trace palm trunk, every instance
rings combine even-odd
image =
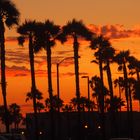
[[[137,81],[140,81],[140,77],[139,72],[136,68]]]
[[[38,134],[38,129],[39,131],[38,124],[37,112],[36,97],[36,86],[35,77],[34,62],[34,54],[33,50],[32,37],[33,36],[29,35],[29,54],[30,62],[31,76],[31,82],[32,86],[31,84],[32,88],[31,86],[31,92],[33,95],[33,102],[34,116],[35,130],[35,139],[38,140],[39,139]]]
[[[130,127],[129,129],[130,121],[130,113],[129,100],[129,95],[128,97],[129,93],[128,82],[128,76],[126,66],[124,62],[123,65],[123,70],[124,78],[125,90],[125,94],[127,105],[127,120],[128,128],[127,126],[128,132],[128,138],[130,134]]]
[[[139,103],[139,113],[140,111],[140,100],[138,101]]]
[[[9,133],[9,128],[10,130],[9,125],[9,116],[7,104],[6,93],[6,81],[5,66],[5,40],[4,33],[5,31],[4,24],[0,18],[0,28],[1,26],[0,33],[0,45],[1,51],[0,49],[1,53],[0,51],[1,55],[0,53],[1,61],[1,82],[2,92],[4,105],[5,113],[5,120],[6,132]]]
[[[101,114],[101,125],[102,139],[106,139],[105,136],[106,138],[105,133],[105,121],[104,106],[104,89],[103,74],[103,69],[101,56],[98,57],[100,57],[99,60],[99,65],[100,75],[101,81],[101,85],[102,91],[100,96],[99,94],[99,103]]]
[[[133,110],[132,101],[131,88],[131,84],[129,84],[129,95],[130,109],[130,137],[133,138]]]
[[[111,103],[110,101],[110,106],[112,109],[113,103],[113,95],[114,97],[113,92],[112,77],[110,66],[109,60],[106,61],[107,71],[107,76],[109,88],[110,93],[110,97]],[[115,111],[111,109],[111,114],[110,113],[111,121],[111,129],[112,133],[111,131],[112,137],[116,137],[117,135],[117,126],[115,120],[116,120],[115,115]]]
[[[110,92],[111,100],[112,101],[114,95],[113,94],[113,89],[112,80],[112,76],[110,66],[109,60],[107,60],[107,75],[109,88]]]
[[[50,117],[51,121],[50,119],[51,127],[50,125],[51,129],[51,140],[55,140],[55,130],[54,115],[54,111],[52,102],[53,98],[52,82],[51,69],[51,50],[50,46],[47,46],[47,52],[46,50],[47,56],[47,62],[48,76],[48,89],[50,101]]]
[[[76,93],[77,101],[78,105],[77,103],[78,115],[78,132],[79,130],[78,135],[78,139],[80,140],[81,138],[81,133],[80,135],[81,131],[81,121],[80,106],[80,95],[79,80],[79,71],[78,56],[78,50],[79,44],[77,38],[76,34],[75,36],[74,34],[74,43],[73,47],[74,51],[74,58],[75,70],[75,74],[76,88]]]

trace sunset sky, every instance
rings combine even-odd
[[[139,6],[140,4],[140,0],[76,0],[13,0],[13,1],[19,10],[21,14],[21,24],[26,19],[41,21],[48,19],[53,20],[55,24],[62,25],[66,24],[70,20],[74,18],[78,20],[82,19],[88,28],[95,32],[99,34],[103,34],[110,38],[112,45],[117,51],[122,50],[131,50],[131,54],[135,56],[140,59],[140,10]],[[7,62],[6,60],[7,86],[7,96],[9,104],[15,102],[21,105],[23,111],[27,112],[31,111],[31,103],[25,103],[25,97],[27,92],[30,91],[30,77],[27,41],[24,47],[20,47],[15,39],[18,35],[14,29],[8,30],[7,28],[6,35],[6,54]],[[99,73],[97,65],[89,62],[93,59],[93,51],[88,48],[88,43],[82,40],[79,52],[81,57],[79,60],[80,76],[80,88],[82,97],[87,95],[87,83],[86,79],[82,79],[81,76],[85,75],[89,75],[91,77]],[[63,100],[67,103],[75,94],[75,82],[73,60],[68,60],[63,62],[60,66],[60,95]],[[48,97],[47,87],[46,60],[45,52],[43,51],[35,55],[36,75],[36,80],[38,89],[43,93],[44,98]],[[73,50],[72,45],[70,42],[62,46],[59,42],[53,50],[52,58],[53,57],[52,73],[53,79],[53,91],[56,95],[56,62],[64,58],[73,56]],[[119,76],[116,66],[111,67],[113,75],[113,79]],[[135,110],[139,109],[135,103]],[[0,103],[2,103],[2,97],[0,97]]]

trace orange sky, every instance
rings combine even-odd
[[[115,1],[109,0],[75,0],[68,1],[62,0],[46,0],[41,0],[42,4],[39,0],[22,1],[24,0],[13,0],[17,6],[21,13],[21,23],[26,19],[34,19],[43,21],[48,18],[52,20],[57,24],[63,25],[69,20],[73,18],[82,19],[89,28],[97,33],[101,33],[111,38],[112,45],[118,50],[125,50],[130,49],[132,55],[134,55],[138,58],[140,58],[140,18],[138,18],[140,14],[140,10],[138,6],[140,5],[140,0],[119,0]],[[29,112],[31,108],[30,103],[25,103],[25,96],[28,91],[30,91],[30,77],[29,64],[27,44],[23,47],[18,46],[17,42],[16,42],[14,37],[18,35],[14,30],[6,31],[7,42],[6,40],[6,55],[7,59],[6,63],[7,67],[7,96],[9,104],[15,102],[21,105],[24,112]],[[63,62],[60,67],[60,90],[61,98],[68,102],[75,94],[74,67],[71,59]],[[79,53],[81,57],[79,60],[80,76],[81,78],[82,74],[86,74],[91,77],[98,73],[98,67],[94,64],[89,63],[93,58],[93,52],[88,48],[88,44],[83,41],[80,48]],[[45,99],[48,96],[47,85],[46,62],[45,51],[35,55],[36,63],[37,88],[42,92]],[[69,44],[61,45],[59,42],[53,50],[53,63],[52,67],[53,77],[53,89],[55,95],[56,93],[56,58],[63,57],[73,56],[73,47]],[[80,78],[80,83],[81,95],[87,95],[87,84],[86,79]],[[113,80],[118,74],[116,67],[112,66]],[[0,96],[0,102],[2,102],[2,98]],[[135,109],[138,108],[136,104]]]

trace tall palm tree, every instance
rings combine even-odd
[[[129,125],[130,123],[130,127],[128,129],[128,136],[130,135],[131,138],[133,134],[132,129],[132,122],[131,118],[132,114],[130,114],[130,106],[132,106],[128,103],[130,103],[129,98],[130,100],[129,83],[128,72],[127,67],[129,63],[130,56],[130,52],[128,50],[126,51],[121,51],[115,56],[115,60],[118,64],[119,65],[118,69],[119,71],[123,71],[124,86],[125,88],[125,94],[127,105],[127,120]]]
[[[79,43],[78,38],[83,38],[87,40],[90,40],[93,33],[90,32],[85,26],[82,21],[78,21],[74,19],[73,20],[68,22],[65,26],[62,27],[62,33],[58,36],[58,40],[59,38],[63,44],[70,36],[73,40],[73,44],[74,56],[75,72],[76,89],[76,95],[78,101],[80,99],[80,95],[79,80],[79,65],[78,60],[79,56],[78,52],[79,48]],[[78,111],[80,111],[80,107],[78,104]]]
[[[36,34],[36,52],[37,52],[43,48],[46,52],[47,57],[46,61],[47,59],[47,66],[48,82],[48,89],[50,102],[50,106],[51,122],[51,139],[53,140],[55,139],[54,132],[54,123],[53,110],[54,112],[53,103],[53,95],[52,82],[52,78],[51,71],[52,73],[51,66],[51,62],[52,48],[55,46],[56,42],[56,38],[60,30],[60,28],[57,24],[56,26],[53,21],[47,20],[43,23],[39,23],[38,26]]]
[[[35,138],[38,140],[38,127],[37,114],[36,99],[36,95],[38,91],[36,87],[35,73],[34,62],[34,54],[35,40],[34,42],[35,38],[35,32],[37,25],[38,24],[34,21],[25,21],[23,24],[18,27],[17,32],[22,36],[18,37],[18,39],[19,45],[23,45],[23,44],[25,41],[25,39],[28,39],[29,55],[30,62],[31,78],[31,90],[33,102],[34,115],[35,121]]]
[[[128,98],[129,94],[128,81],[128,77],[127,64],[129,63],[130,53],[129,51],[120,51],[115,57],[115,61],[117,62],[119,66],[118,69],[119,71],[123,71],[123,75],[125,90],[125,94],[127,105],[127,111],[129,112],[130,109],[129,104],[129,96]]]
[[[105,122],[104,117],[105,119],[104,114],[104,88],[103,73],[103,53],[104,47],[109,46],[110,46],[110,44],[101,34],[100,36],[96,36],[98,37],[92,39],[91,42],[90,46],[89,46],[91,49],[96,51],[94,55],[96,59],[96,63],[100,64],[99,65],[100,76],[101,80],[101,84],[102,94],[100,95],[101,111],[101,118],[102,124],[101,122],[102,128],[101,126],[102,136],[104,139],[105,135],[105,124],[104,124]]]
[[[129,59],[129,66],[128,66],[130,71],[129,74],[134,75],[132,74],[136,74],[137,80],[136,82],[135,80],[134,89],[135,89],[133,93],[135,95],[133,96],[134,98],[135,99],[139,100],[139,104],[140,103],[139,96],[140,94],[139,93],[140,87],[139,89],[140,83],[140,73],[139,75],[140,71],[140,61],[136,58],[133,56],[132,55]]]
[[[112,101],[114,95],[113,90],[112,73],[111,72],[110,63],[112,63],[114,58],[115,53],[115,49],[113,47],[109,46],[104,46],[102,55],[105,65],[104,69],[106,70],[107,74],[109,88],[110,92],[110,97]]]
[[[61,42],[65,42],[68,38],[69,37],[71,37],[73,39],[73,43],[74,57],[75,73],[76,90],[76,97],[79,102],[80,97],[79,79],[79,64],[78,60],[79,56],[78,52],[79,48],[79,43],[78,39],[81,38],[83,38],[87,40],[91,40],[90,39],[92,35],[92,34],[86,27],[83,23],[82,21],[78,21],[74,19],[73,20],[68,22],[65,26],[62,27],[62,34],[60,34],[61,40]],[[78,116],[79,122],[79,128],[81,124],[80,119],[80,105],[78,102],[78,107],[77,105],[78,110],[79,118]]]
[[[6,26],[10,28],[14,25],[17,25],[19,20],[19,15],[20,15],[18,10],[14,4],[14,3],[9,0],[0,0],[0,51],[1,67],[1,80],[2,92],[4,105],[5,111],[6,122],[5,123],[6,127],[6,131],[9,132],[9,127],[8,116],[7,112],[8,113],[7,103],[6,96],[6,83],[5,66],[5,35],[4,37],[5,31],[5,26]]]

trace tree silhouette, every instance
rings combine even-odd
[[[115,60],[118,64],[119,65],[118,69],[119,71],[123,71],[124,86],[125,88],[125,94],[127,105],[127,120],[129,125],[130,123],[130,127],[128,129],[128,137],[130,134],[130,137],[133,137],[133,133],[132,118],[132,113],[131,108],[132,110],[132,105],[130,99],[131,101],[131,96],[130,92],[129,83],[128,73],[127,66],[129,65],[130,53],[128,50],[126,51],[121,51],[115,56]]]
[[[51,61],[52,47],[54,47],[56,43],[56,38],[59,32],[60,28],[57,24],[56,26],[53,21],[47,20],[43,23],[39,23],[38,26],[36,36],[36,52],[40,51],[43,47],[46,52],[47,60],[46,58],[47,62],[47,66],[48,82],[48,89],[50,102],[50,106],[51,122],[51,138],[52,140],[56,139],[54,137],[54,123],[53,110],[54,112],[53,103],[53,93],[52,84],[52,80],[51,71],[52,73],[51,66]]]
[[[12,119],[13,124],[14,122],[15,130],[18,130],[20,122],[23,120],[23,115],[22,117],[20,106],[15,103],[14,103],[10,105],[9,106],[9,111],[11,115],[10,115]]]
[[[37,105],[37,109],[38,113],[41,113],[41,110],[44,110],[45,108],[44,104],[38,101],[37,100],[37,104],[35,105]]]
[[[91,79],[90,85],[92,89],[93,92],[92,97],[97,99],[96,100],[97,104],[96,102],[98,111],[100,114],[101,112],[102,105],[101,100],[102,102],[101,98],[102,90],[102,86],[100,77],[96,76],[93,76]],[[108,89],[104,86],[104,97],[108,96],[109,94],[109,93]],[[105,110],[105,107],[104,108]]]
[[[58,105],[60,109],[63,107],[63,100],[59,98],[59,100],[57,96],[58,95],[54,95],[52,99],[52,106],[54,111],[58,111]],[[50,110],[51,110],[51,103],[50,98],[47,98],[45,101],[46,108]]]
[[[5,114],[8,114],[7,104],[6,95],[6,83],[5,66],[5,35],[4,37],[5,31],[5,26],[9,27],[10,28],[14,25],[18,24],[19,18],[19,12],[14,4],[15,3],[13,3],[9,0],[0,0],[0,51],[1,55],[0,53],[1,65],[1,83],[3,99],[5,111]],[[6,132],[9,132],[9,128],[8,115],[5,115],[6,123],[5,121],[6,128]]]
[[[75,76],[76,90],[76,97],[78,101],[78,107],[77,105],[78,111],[78,115],[79,129],[78,136],[80,140],[80,127],[81,123],[80,118],[80,105],[79,101],[80,99],[80,95],[79,78],[79,64],[78,60],[79,56],[78,52],[79,48],[79,43],[78,38],[85,38],[86,40],[90,40],[92,34],[85,26],[82,21],[78,21],[74,19],[72,21],[68,21],[68,23],[64,26],[62,28],[62,32],[59,36],[58,38],[60,39],[63,44],[66,40],[67,42],[68,37],[71,37],[73,39],[73,43],[74,57],[75,72]]]
[[[118,85],[119,89],[119,97],[121,100],[122,96],[122,92],[124,89],[124,82],[123,77],[120,77],[114,80],[114,85],[115,89]],[[120,112],[121,110],[121,105],[120,107]]]
[[[35,32],[37,27],[37,23],[34,21],[25,21],[23,24],[18,27],[17,32],[22,35],[19,38],[18,36],[18,41],[20,45],[24,45],[23,44],[25,41],[25,39],[28,39],[29,56],[30,62],[31,78],[31,90],[33,102],[34,115],[35,119],[35,136],[36,134],[35,138],[38,140],[38,128],[37,124],[38,126],[37,114],[36,99],[36,94],[38,90],[37,91],[36,84],[35,75],[34,60],[34,56],[35,40]]]
[[[110,43],[101,35],[99,36],[95,37],[97,38],[92,38],[91,41],[91,43],[89,47],[93,50],[95,50],[96,51],[94,55],[96,59],[96,61],[91,61],[94,62],[95,62],[99,64],[100,77],[101,81],[101,89],[102,93],[100,95],[101,113],[101,119],[102,121],[101,126],[102,124],[101,128],[102,134],[102,138],[103,138],[107,137],[105,135],[105,124],[104,124],[105,122],[104,117],[105,119],[104,114],[104,87],[103,72],[103,61],[104,63],[103,57],[103,53],[104,47],[109,46],[110,46]]]
[[[43,98],[42,93],[38,90],[36,89],[35,93],[36,92],[35,96],[36,94],[36,100],[42,100]],[[26,102],[33,99],[33,93],[32,92],[28,92],[26,95],[26,99],[25,100]]]
[[[111,100],[109,99],[106,100],[105,103],[106,101],[106,106],[108,111],[115,110],[113,111],[118,112],[121,107],[126,105],[125,104],[125,103],[120,97],[114,96],[113,99],[112,104],[114,105],[110,106],[110,104]]]

